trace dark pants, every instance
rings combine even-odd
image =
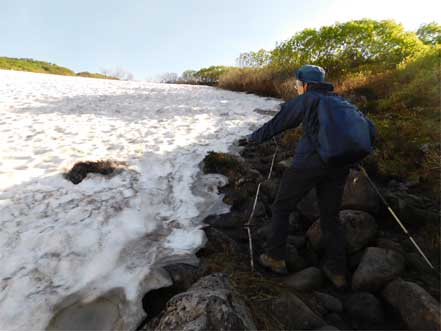
[[[341,205],[344,188],[347,176],[349,173],[349,167],[333,169],[332,168],[324,169],[298,169],[290,168],[286,169],[282,177],[277,195],[272,206],[272,231],[267,248],[267,254],[276,259],[286,259],[286,244],[288,235],[289,217],[291,213],[296,207],[297,203],[315,186],[317,195],[320,213],[320,220],[322,239],[322,246],[325,251],[325,261],[328,266],[342,270],[346,265],[345,240],[343,227],[338,220],[338,215]]]

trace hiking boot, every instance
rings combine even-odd
[[[258,263],[264,267],[269,269],[275,273],[283,275],[287,275],[288,273],[285,260],[278,260],[273,258],[266,254],[261,254],[258,259]]]
[[[336,272],[331,269],[326,265],[326,264],[322,266],[322,270],[326,276],[333,284],[337,289],[339,289],[343,290],[347,288],[347,283],[346,274],[344,273]]]

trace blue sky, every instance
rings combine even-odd
[[[403,24],[409,30],[416,30],[421,23],[440,20],[441,1],[429,0],[408,1],[382,0],[357,1],[353,0],[183,0],[118,0],[0,0],[0,56],[25,57],[44,60],[68,67],[76,71],[87,71],[98,72],[103,68],[124,67],[135,75],[136,79],[152,78],[163,72],[181,72],[187,69],[196,69],[211,65],[234,65],[237,57],[242,52],[263,48],[272,49],[278,41],[286,40],[296,32],[308,27],[317,27],[359,18],[394,19]]]

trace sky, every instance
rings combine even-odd
[[[188,69],[198,69],[212,65],[234,65],[240,53],[263,48],[269,50],[274,48],[277,42],[283,41],[305,28],[314,28],[355,19],[367,18],[378,19],[393,19],[402,24],[408,30],[415,30],[423,23],[434,21],[441,23],[441,0],[398,1],[394,0],[270,0],[117,0],[0,0],[0,56],[33,58],[65,66],[77,72],[82,71],[99,72],[103,69],[124,68],[133,74],[137,80],[152,79],[165,72],[175,72],[179,74]]]

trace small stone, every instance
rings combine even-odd
[[[404,257],[400,254],[394,251],[376,247],[369,247],[363,256],[360,263],[353,276],[352,283],[352,288],[355,290],[360,290],[375,291],[381,289],[385,284],[398,276],[404,270]]]
[[[309,291],[320,288],[323,282],[323,278],[321,270],[315,267],[310,267],[303,270],[293,275],[291,275],[285,278],[284,283],[288,286],[301,291]]]
[[[386,301],[399,312],[403,320],[411,330],[440,330],[441,326],[440,305],[429,293],[420,286],[412,282],[405,281],[400,278],[389,283],[384,289],[382,293]]]

